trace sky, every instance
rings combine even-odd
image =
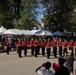
[[[45,9],[45,8],[41,9],[37,9],[38,12],[40,12],[37,17],[37,19],[42,19],[42,14]]]

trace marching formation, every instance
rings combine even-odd
[[[72,55],[74,55],[74,53],[76,58],[76,41],[75,42],[72,38],[70,41],[68,41],[65,39],[55,37],[51,38],[41,38],[31,37],[30,39],[26,38],[15,38],[11,39],[13,40],[11,44],[9,41],[10,40],[5,40],[6,51],[8,55],[9,53],[10,48],[12,48],[16,47],[17,51],[19,57],[23,57],[21,55],[22,50],[24,50],[24,56],[27,56],[27,49],[30,48],[31,50],[31,55],[37,57],[38,57],[39,53],[40,54],[43,56],[45,56],[46,53],[48,59],[49,57],[50,59],[51,53],[52,51],[53,53],[53,55],[56,59],[57,57],[57,55],[58,53],[61,58],[62,56],[65,57],[67,56],[67,52],[68,50],[72,50]]]

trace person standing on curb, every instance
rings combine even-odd
[[[45,62],[47,63],[44,63],[39,67],[36,69],[36,72],[40,75],[54,75],[54,72],[50,70],[51,64],[50,62]],[[45,67],[44,68],[44,69],[41,68]]]
[[[68,68],[67,68],[64,66],[65,60],[64,58],[59,58],[58,60],[60,65],[57,69],[56,67],[55,74],[56,75],[70,75]]]
[[[68,69],[70,73],[70,75],[73,75],[73,68],[74,56],[72,54],[72,50],[69,50],[66,57],[65,58],[65,65]]]

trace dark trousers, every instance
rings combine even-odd
[[[75,57],[76,55],[76,47],[75,49]]]
[[[65,52],[67,56],[67,48],[64,48],[63,53],[64,57],[65,56]]]
[[[26,57],[27,53],[27,47],[24,47],[24,54]]]
[[[41,46],[42,54],[43,57],[45,53],[45,46]]]
[[[34,47],[35,53],[35,57],[37,57],[38,51],[37,47],[38,48],[37,46]]]
[[[62,46],[59,46],[59,55],[62,56]]]
[[[57,55],[57,47],[53,47],[53,52],[55,58]]]
[[[50,54],[50,48],[47,48],[47,58],[49,58]]]
[[[32,46],[31,49],[31,55],[34,55],[34,46]]]
[[[21,46],[18,46],[18,56],[21,57]]]
[[[74,55],[74,53],[73,48],[69,47],[69,50],[72,50],[72,55]]]
[[[7,54],[9,54],[9,50],[10,48],[8,46],[6,50]]]
[[[38,45],[38,54],[40,54],[40,45]]]

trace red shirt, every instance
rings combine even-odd
[[[42,46],[46,45],[45,44],[42,40],[41,45]]]
[[[10,46],[9,42],[6,42],[6,46],[9,47]]]
[[[67,43],[64,42],[63,45],[64,48],[67,48]]]
[[[31,47],[35,44],[34,43],[31,39],[30,43],[30,47]]]
[[[27,45],[27,43],[26,42],[22,42],[22,44],[21,44],[23,47]]]
[[[75,41],[74,46],[76,46],[76,42]]]
[[[21,46],[21,42],[19,40],[17,43],[18,46]]]
[[[35,40],[34,45],[34,46],[38,46],[38,44]]]
[[[73,47],[73,42],[69,42],[69,47]]]
[[[53,41],[53,47],[56,47],[57,46],[57,42],[55,41]]]
[[[58,41],[58,45],[61,46],[62,46],[62,42],[60,41]]]
[[[51,46],[49,42],[46,44],[46,48],[50,48]]]

